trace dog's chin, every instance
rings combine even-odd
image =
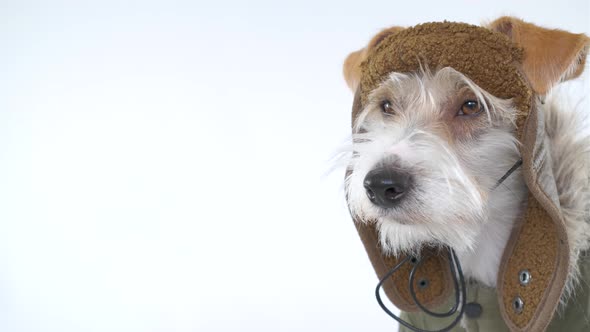
[[[381,246],[386,253],[394,255],[405,254],[417,254],[424,246],[439,247],[449,247],[458,252],[472,251],[476,244],[475,241],[483,223],[483,211],[471,211],[468,213],[464,213],[448,220],[441,220],[435,217],[422,219],[418,218],[409,218],[398,215],[392,214],[375,218]]]

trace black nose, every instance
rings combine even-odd
[[[364,187],[369,198],[374,204],[384,208],[390,208],[395,206],[403,198],[410,188],[411,182],[411,176],[406,172],[396,169],[385,167],[379,167],[370,171],[366,176],[364,180]]]

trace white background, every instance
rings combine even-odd
[[[382,27],[446,19],[477,24],[510,13],[538,24],[590,34],[590,5],[588,0],[574,1],[381,1],[330,2],[192,1],[0,2],[0,331],[391,331],[396,327],[372,298],[376,279],[348,215],[342,193],[342,168],[324,177],[331,165],[329,159],[348,138],[351,96],[341,76],[341,64],[348,53],[361,47]]]

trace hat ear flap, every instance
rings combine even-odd
[[[590,38],[583,34],[574,34],[563,30],[543,28],[513,17],[501,17],[489,24],[488,27],[507,36],[516,44],[524,49],[523,71],[535,92],[542,95],[546,94],[552,87],[561,82],[578,77],[583,71],[590,43]]]
[[[361,72],[360,65],[366,59],[369,52],[372,49],[376,46],[388,36],[404,29],[404,28],[395,26],[383,30],[373,37],[366,47],[349,54],[344,63],[343,68],[343,72],[345,80],[349,87],[354,92],[356,90],[360,81]]]

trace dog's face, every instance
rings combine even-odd
[[[499,98],[482,89],[461,72],[448,67],[431,71],[425,69],[411,73],[391,73],[375,88],[370,92],[364,106],[354,120],[352,152],[345,184],[350,211],[358,222],[376,223],[382,247],[394,255],[402,251],[418,251],[424,243],[450,246],[459,251],[474,248],[477,235],[488,220],[490,196],[498,181],[520,157],[515,121],[517,111],[512,101]],[[579,76],[583,69],[590,40],[584,35],[542,28],[512,17],[502,17],[489,24],[488,28],[504,35],[524,50],[525,56],[520,70],[536,95],[543,96],[557,83]],[[344,76],[350,88],[356,92],[361,78],[361,64],[378,44],[404,28],[392,27],[377,34],[366,47],[349,55],[344,64]],[[495,213],[501,213],[513,189],[503,185],[493,192]]]
[[[518,149],[513,122],[516,112],[510,100],[502,100],[484,91],[462,74],[451,68],[444,68],[435,72],[424,71],[415,75],[393,73],[371,93],[365,107],[356,119],[353,138],[353,156],[350,162],[351,174],[345,179],[350,211],[361,221],[377,223],[383,246],[394,252],[411,249],[424,242],[450,245],[457,249],[471,248],[479,228],[486,219],[486,202],[490,192],[498,180],[518,158]]]

